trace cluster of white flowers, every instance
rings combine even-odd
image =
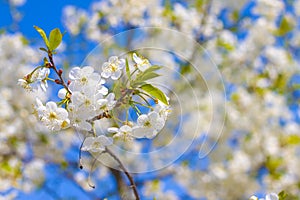
[[[27,192],[31,192],[43,184],[45,179],[44,168],[47,163],[59,164],[65,161],[64,152],[70,145],[73,139],[69,136],[62,136],[54,137],[50,140],[48,136],[49,131],[32,115],[32,105],[37,97],[44,101],[48,94],[43,92],[40,86],[49,69],[37,69],[32,75],[29,80],[36,80],[32,85],[25,84],[28,89],[33,90],[30,95],[26,94],[22,88],[16,84],[17,80],[25,74],[34,69],[30,66],[37,65],[42,58],[38,51],[28,45],[24,36],[20,34],[8,34],[2,33],[0,36],[0,57],[1,61],[0,66],[0,107],[1,111],[0,116],[0,199],[6,200],[18,198],[19,191]]]
[[[92,8],[89,12],[85,12],[81,9],[78,9],[72,6],[67,6],[64,12],[64,23],[71,34],[77,35],[82,28],[88,39],[95,41],[101,41],[111,34],[108,30],[107,26],[116,27],[120,24],[131,27],[151,26],[167,28],[175,28],[185,33],[198,36],[200,32],[204,33],[207,36],[212,35],[216,29],[222,28],[222,25],[214,15],[208,15],[204,21],[205,12],[210,12],[206,4],[200,5],[191,4],[189,7],[180,3],[176,2],[171,5],[168,2],[160,0],[126,0],[125,2],[118,0],[106,0],[92,3]],[[236,4],[232,3],[232,7]],[[219,13],[222,7],[218,10]],[[88,18],[91,20],[86,20]]]
[[[59,131],[71,127],[75,128],[78,131],[86,131],[89,133],[93,132],[94,136],[88,137],[85,140],[81,150],[95,152],[105,151],[105,147],[113,143],[113,138],[121,138],[125,140],[130,140],[133,138],[153,138],[159,133],[164,126],[169,112],[169,107],[164,100],[154,97],[157,106],[151,107],[149,102],[145,105],[132,100],[134,93],[138,94],[142,90],[146,80],[143,80],[143,85],[137,87],[132,87],[130,80],[132,75],[137,80],[145,74],[147,73],[147,69],[153,73],[152,64],[146,59],[133,53],[132,58],[133,62],[133,66],[129,66],[128,62],[115,56],[111,56],[108,61],[103,63],[101,73],[96,72],[92,66],[86,66],[81,68],[77,67],[72,68],[69,74],[69,80],[67,86],[56,80],[55,82],[64,86],[58,93],[58,97],[62,100],[57,103],[50,101],[44,105],[37,97],[35,108],[39,120],[48,128],[52,131]],[[37,82],[42,82],[42,88],[46,90],[47,78],[50,72],[49,65],[41,67],[39,67],[18,82],[26,89],[31,88],[31,85]],[[125,81],[124,75],[123,80],[119,80],[123,74],[126,67],[129,83],[123,89],[123,94],[117,98],[114,93],[109,91],[105,84],[110,77],[113,81]],[[127,120],[116,119],[116,115],[113,111],[113,109],[122,105],[131,106],[137,111],[137,123]],[[104,118],[111,118],[119,122],[113,127],[109,127],[106,134],[98,136],[93,126],[95,121]],[[140,105],[150,108],[150,112],[146,114],[141,113],[137,106]],[[129,110],[124,109],[122,112],[128,114]],[[142,100],[148,101],[144,97]],[[110,137],[109,133],[114,133]],[[133,67],[134,71],[130,72]],[[116,89],[121,91],[121,88]]]
[[[264,197],[266,198],[260,198],[258,199],[259,198],[255,196],[251,196],[249,200],[279,200],[279,199],[278,195],[274,193],[269,193],[271,194],[268,194]]]

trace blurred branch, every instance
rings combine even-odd
[[[106,151],[118,164],[121,169],[125,174],[129,180],[130,182],[130,186],[132,189],[135,196],[136,200],[140,200],[140,199],[137,189],[136,185],[132,177],[121,161],[113,152],[106,147],[105,149],[105,153]]]

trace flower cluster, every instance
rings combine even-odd
[[[68,81],[64,81],[62,75],[63,71],[55,66],[53,59],[53,51],[55,50],[48,47],[52,44],[44,38],[47,47],[48,59],[44,59],[44,65],[38,67],[18,82],[26,89],[31,89],[36,83],[40,83],[43,90],[47,90],[47,81],[51,81],[63,87],[58,92],[58,97],[62,100],[59,102],[49,101],[45,105],[37,97],[35,107],[35,112],[41,122],[48,128],[53,131],[59,131],[71,127],[79,131],[89,133],[83,144],[82,150],[86,151],[99,152],[104,151],[105,147],[113,143],[113,139],[120,138],[124,140],[130,140],[134,138],[153,138],[161,131],[165,124],[169,111],[169,99],[161,90],[150,84],[147,81],[160,75],[155,72],[163,67],[152,65],[147,59],[134,53],[130,62],[129,59],[122,59],[112,55],[102,66],[102,72],[97,72],[92,66],[76,67],[72,68],[70,72]],[[107,134],[97,135],[94,125],[95,121],[103,119],[104,118],[113,120],[112,126],[107,129]],[[54,71],[59,78],[55,80],[48,78],[50,71]],[[128,120],[128,114],[136,113],[136,120]],[[110,78],[114,82],[109,86],[113,86],[114,90],[109,89],[106,83]],[[124,120],[121,115],[126,115]],[[145,109],[147,113],[140,111]],[[118,87],[115,85],[123,85]],[[119,93],[116,95],[114,91]],[[39,28],[38,31],[43,31]]]
[[[257,199],[259,198],[255,196],[251,196],[249,200],[279,200],[279,196],[278,195],[274,193],[269,193],[271,194],[267,194],[265,198],[263,198]]]

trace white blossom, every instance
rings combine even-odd
[[[133,53],[133,57],[132,55],[134,61],[136,64],[139,70],[144,71],[151,66],[151,65],[148,59],[140,57],[135,53]]]
[[[51,101],[46,103],[46,106],[43,105],[39,99],[37,99],[37,106],[36,108],[38,115],[39,118],[46,127],[53,131],[58,131],[69,127],[70,121],[68,118],[68,112],[63,108],[59,107],[58,108],[56,103]]]
[[[158,113],[154,111],[151,112],[147,114],[148,115],[144,114],[140,115],[137,120],[137,126],[134,126],[132,132],[133,136],[137,138],[141,138],[145,137],[148,138],[152,138],[156,136],[158,132],[162,129],[165,123],[165,120],[161,117],[160,117]]]
[[[69,88],[72,91],[82,91],[87,89],[90,87],[95,88],[95,86],[101,85],[105,83],[105,81],[101,79],[101,77],[98,73],[94,72],[94,68],[90,66],[86,66],[82,68],[76,67],[72,68],[72,69],[69,74],[69,77],[71,81]]]
[[[134,139],[133,138],[132,133],[132,127],[131,127],[127,125],[124,125],[119,128],[113,127],[108,128],[108,132],[112,133],[116,133],[113,136],[113,138],[119,138],[125,141],[130,140]]]
[[[83,151],[100,152],[104,151],[106,146],[108,146],[112,144],[112,138],[107,137],[103,135],[101,135],[97,137],[87,137],[84,142],[82,148]]]
[[[115,96],[115,94],[114,93],[110,93],[105,97],[107,98],[99,99],[97,102],[99,108],[98,109],[104,112],[107,111],[109,111],[113,109],[116,103]]]
[[[120,59],[116,56],[111,56],[108,61],[108,62],[103,63],[102,67],[102,71],[101,76],[105,78],[107,78],[111,77],[111,79],[115,80],[119,79],[122,74],[122,71],[120,71],[124,68],[125,64],[125,60],[124,59]]]

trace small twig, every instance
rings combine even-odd
[[[60,83],[68,92],[69,93],[71,94],[71,91],[69,89],[62,76],[62,75],[63,74],[58,71],[53,59],[53,56],[51,52],[48,52],[48,57],[51,65],[50,66],[51,70],[52,68],[58,76],[60,81]]]
[[[95,116],[92,118],[86,121],[89,123],[92,123],[97,120],[99,120],[103,118],[112,118],[110,114],[108,112],[104,112],[100,114],[96,116]]]
[[[106,147],[105,149],[105,153],[106,151],[119,165],[119,166],[125,174],[129,180],[130,182],[130,186],[132,189],[134,193],[136,200],[140,200],[139,194],[138,193],[137,188],[132,176],[130,174],[121,161],[113,152]]]

